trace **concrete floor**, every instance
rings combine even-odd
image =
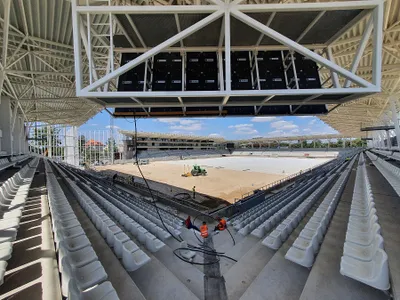
[[[392,293],[394,299],[400,299],[400,260],[398,255],[400,247],[400,236],[399,232],[400,224],[400,198],[389,183],[375,166],[369,166],[370,161],[368,157],[365,155],[368,174],[370,181],[379,223],[381,227],[384,240],[384,248],[388,256],[389,268],[391,279]]]
[[[61,299],[59,279],[54,248],[54,243],[52,238],[51,225],[45,186],[44,162],[40,162],[38,167],[39,173],[34,176],[25,206],[23,211],[16,241],[13,244],[13,251],[11,259],[9,259],[3,285],[0,288],[0,299],[18,299],[25,300],[29,298],[31,300],[48,299],[55,300]]]
[[[318,300],[322,299],[327,300],[347,299],[356,300],[381,300],[387,298],[384,293],[340,274],[340,261],[343,254],[343,248],[349,215],[355,179],[357,165],[355,162],[348,181],[331,222],[315,261],[300,298],[302,300]]]

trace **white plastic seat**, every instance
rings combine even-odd
[[[388,259],[386,253],[381,249],[377,249],[376,253],[371,261],[363,261],[350,257],[346,256],[342,256],[341,260],[340,269],[341,274],[354,279],[377,289],[383,290],[387,290],[390,288],[389,277]]]
[[[70,265],[75,268],[81,267],[90,263],[98,260],[98,258],[95,252],[91,246],[88,246],[73,252],[68,251],[68,250],[63,243],[65,242],[60,242],[59,249],[59,256],[58,254],[60,272],[62,272],[62,261],[63,257],[68,256]]]
[[[62,261],[63,266],[62,281],[62,292],[64,296],[68,296],[68,287],[70,279],[74,278],[78,280],[76,280],[77,287],[81,292],[87,289],[103,282],[108,278],[107,274],[99,261],[94,261],[88,264],[78,268],[75,268],[70,265],[68,256],[65,256]]]
[[[67,250],[71,252],[76,251],[88,246],[91,246],[91,244],[89,240],[86,236],[87,235],[82,235],[72,238],[66,238],[62,241],[64,241],[64,244]]]
[[[161,249],[165,244],[154,236],[154,235],[148,232],[147,234],[146,232],[146,240],[145,245],[146,243],[146,247],[150,252],[154,253]]]
[[[75,279],[71,279],[69,283],[68,290],[68,299],[75,300],[120,300],[115,290],[110,282],[106,281],[90,289],[86,290],[82,292],[79,289]]]
[[[138,269],[145,264],[151,260],[143,251],[139,249],[137,245],[132,241],[127,241],[127,242],[123,244],[123,253],[122,262],[125,268],[128,272],[137,270]]]
[[[16,218],[9,218],[11,219],[1,220],[0,221],[0,230],[4,230],[12,228],[17,228],[19,227],[20,219]]]
[[[114,236],[114,252],[118,258],[122,258],[122,252],[123,244],[131,239],[124,233],[122,231]]]
[[[350,242],[364,246],[368,246],[372,243],[374,239],[376,234],[379,234],[380,230],[380,228],[379,224],[375,223],[372,227],[370,231],[366,232],[358,232],[356,233],[347,231],[346,236],[346,242]]]
[[[186,241],[182,241],[180,244],[180,248],[184,248],[180,250],[179,251],[181,256],[185,258],[190,261],[192,261],[193,257],[197,254],[195,252],[188,249],[188,245]]]
[[[376,234],[374,239],[372,243],[368,246],[364,246],[350,242],[345,242],[344,244],[344,248],[343,255],[345,256],[352,257],[359,260],[366,261],[371,261],[376,253],[377,249],[383,249],[383,239],[381,235],[377,234]]]
[[[108,227],[107,230],[107,242],[110,247],[114,247],[114,236],[117,234],[122,232],[122,231],[119,226],[113,225],[115,226]]]
[[[77,226],[72,228],[67,229],[59,228],[56,230],[55,237],[55,242],[58,248],[58,243],[66,238],[73,238],[81,235],[85,235],[85,232],[84,232],[82,227],[81,226]]]
[[[0,287],[4,282],[4,277],[6,269],[6,268],[8,264],[6,261],[2,260],[1,262],[0,260]]]
[[[305,250],[303,250],[295,247],[291,247],[288,251],[285,256],[285,258],[298,264],[308,268],[312,266],[314,261],[314,251],[312,246],[311,245]]]
[[[146,236],[147,230],[143,227],[141,226],[137,228],[137,233],[138,231],[137,237],[139,241],[143,244],[145,244],[146,240]]]
[[[0,261],[4,260],[5,261],[6,261],[11,258],[12,250],[13,250],[11,242],[7,242],[0,244]]]
[[[107,219],[102,222],[101,229],[101,235],[104,237],[102,238],[106,238],[107,234],[107,229],[112,226],[113,226],[117,225],[112,220],[108,218],[109,219]]]

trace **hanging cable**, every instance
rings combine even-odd
[[[174,255],[183,261],[191,264],[200,265],[210,265],[214,264],[219,263],[220,259],[218,258],[223,257],[231,260],[237,262],[236,260],[219,252],[209,246],[205,245],[204,243],[199,247],[192,245],[188,243],[188,247],[183,247],[173,250]],[[148,190],[152,200],[152,204],[155,208],[159,218],[162,224],[166,230],[174,239],[180,243],[184,241],[181,236],[175,236],[168,228],[165,224],[161,215],[158,207],[155,203],[155,199],[152,191],[141,169],[138,158],[137,143],[137,122],[135,114],[134,116],[134,139],[135,161],[140,174]],[[213,261],[207,263],[201,262],[195,262],[187,259],[181,256],[180,253],[181,250],[187,250],[202,253],[206,255],[214,255],[217,259]],[[202,214],[214,220],[211,216],[201,213],[197,217]],[[203,249],[205,248],[209,248],[211,250]],[[231,236],[235,244],[233,237]]]

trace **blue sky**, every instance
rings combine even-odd
[[[309,116],[305,117],[296,117],[287,116],[283,117],[236,117],[214,118],[174,118],[152,119],[138,119],[137,123],[138,131],[151,132],[189,134],[208,136],[221,136],[227,139],[244,139],[258,137],[295,136],[302,135],[329,134],[336,134],[336,131],[316,117]],[[82,125],[81,130],[102,130],[110,128],[110,116],[107,112],[103,111]],[[134,130],[133,119],[114,119],[114,125],[116,129],[130,130]]]

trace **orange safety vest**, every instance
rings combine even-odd
[[[219,230],[221,231],[226,229],[226,222],[227,224],[226,220],[222,219],[221,219],[218,224],[217,226],[218,230]]]
[[[203,238],[207,238],[208,236],[208,229],[207,225],[201,225],[200,227],[200,231],[201,235]]]

